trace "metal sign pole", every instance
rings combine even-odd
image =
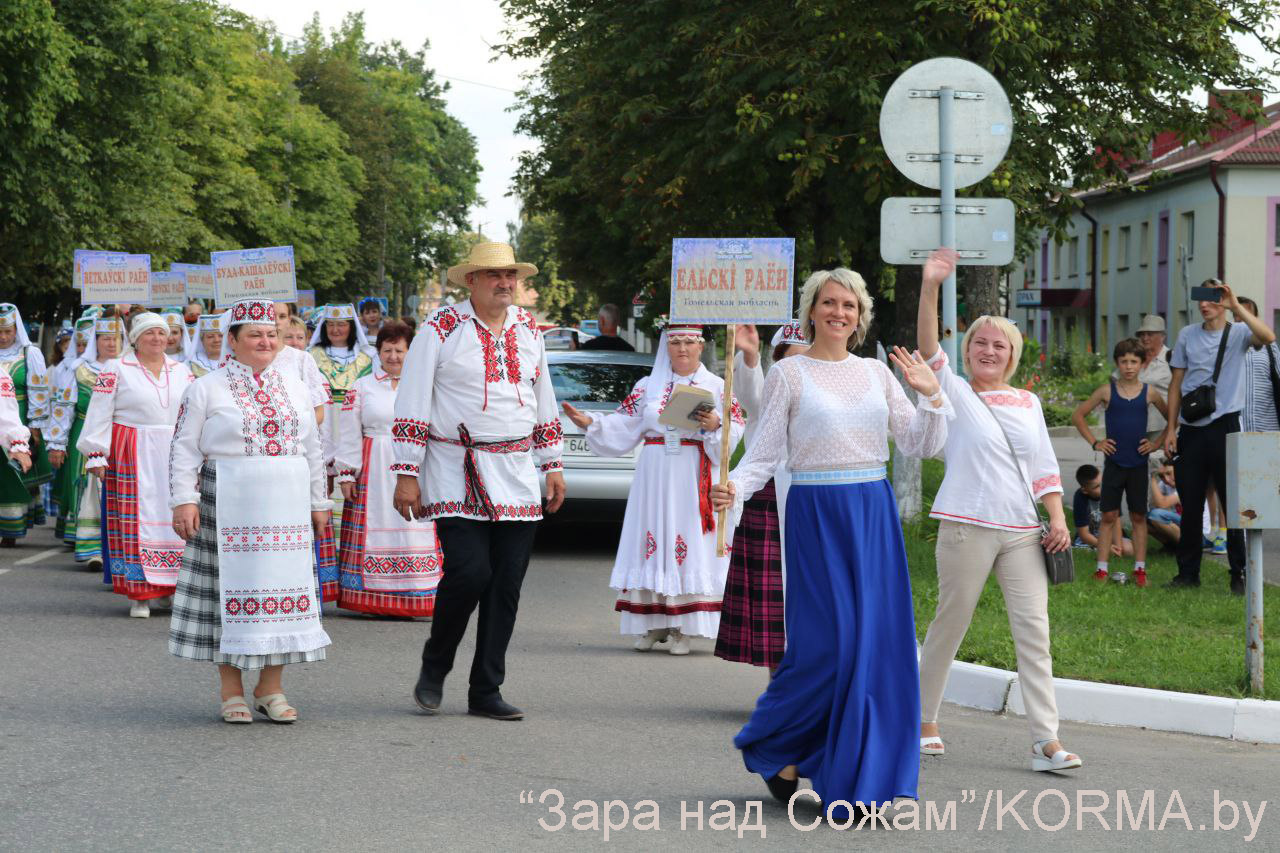
[[[1263,607],[1264,580],[1263,563],[1263,530],[1249,530],[1247,534],[1249,542],[1249,559],[1246,570],[1246,663],[1252,692],[1259,697],[1263,694],[1264,680]]]
[[[940,246],[952,249],[956,248],[955,229],[956,206],[955,199],[955,154],[952,137],[952,113],[954,90],[948,86],[941,86],[938,95],[939,125],[940,209]],[[943,348],[952,367],[958,373],[962,372],[960,362],[957,358],[956,325],[956,276],[954,271],[944,280],[942,292],[942,315],[943,325],[941,337]]]

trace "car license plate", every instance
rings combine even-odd
[[[594,455],[588,446],[586,438],[582,436],[566,436],[564,440],[565,444],[565,451],[566,455],[579,456],[590,456]]]

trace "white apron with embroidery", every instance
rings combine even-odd
[[[294,456],[217,459],[217,525],[222,633],[219,651],[225,654],[258,655],[313,651],[331,643],[319,620],[320,605],[313,570],[310,506],[310,474],[306,458]]]
[[[135,427],[136,444],[137,504],[140,563],[147,583],[159,586],[175,586],[185,544],[175,533],[172,526],[172,512],[169,507],[169,474],[168,465],[173,434],[172,426],[155,427]]]

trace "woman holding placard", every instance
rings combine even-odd
[[[172,596],[184,545],[170,527],[168,459],[179,400],[193,378],[185,365],[165,355],[171,333],[164,319],[146,311],[135,316],[128,335],[135,351],[105,363],[100,371],[76,448],[85,455],[87,472],[100,479],[105,497],[107,550],[113,590],[130,598],[132,618],[150,616],[150,602]]]
[[[276,368],[276,321],[270,301],[242,299],[228,310],[228,342],[234,356],[222,367],[194,382],[182,399],[171,453],[170,478],[173,530],[186,541],[169,634],[169,653],[181,658],[217,663],[221,680],[222,718],[227,723],[253,722],[241,679],[243,670],[262,670],[252,704],[275,723],[293,723],[298,715],[283,694],[282,671],[285,664],[323,660],[330,640],[320,623],[318,593],[313,564],[312,535],[330,531],[330,508],[315,421],[310,412],[310,395],[303,382]]]
[[[807,777],[835,820],[846,820],[853,803],[890,802],[897,797],[916,798],[919,761],[914,722],[920,707],[913,610],[905,550],[896,502],[885,473],[891,435],[898,449],[914,456],[930,456],[943,447],[952,410],[930,368],[920,359],[899,348],[892,357],[921,399],[913,406],[886,365],[851,354],[863,342],[872,321],[872,300],[861,277],[848,269],[814,272],[801,290],[800,325],[810,345],[808,352],[776,363],[766,379],[763,413],[756,437],[726,485],[712,488],[715,508],[732,508],[735,521],[741,515],[744,499],[758,492],[785,459],[793,477],[786,499],[786,649],[774,678],[735,741],[749,770],[763,775],[773,796],[785,802],[796,792],[799,776]]]
[[[621,613],[621,634],[637,635],[635,649],[648,652],[657,644],[669,640],[668,651],[675,656],[689,654],[689,636],[716,638],[729,557],[716,557],[715,517],[710,504],[710,488],[720,464],[723,382],[700,363],[704,338],[701,326],[670,325],[663,332],[651,376],[639,381],[614,413],[584,413],[567,403],[562,405],[567,416],[586,433],[587,444],[600,456],[621,456],[641,445],[610,585],[619,591],[615,609]],[[696,398],[709,392],[710,398],[701,407],[695,406],[693,416],[675,425],[662,416],[675,397]],[[729,417],[730,447],[736,447],[746,424],[735,402]]]

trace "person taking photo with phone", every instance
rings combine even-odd
[[[1240,413],[1244,405],[1245,354],[1249,348],[1267,346],[1275,340],[1275,334],[1241,304],[1228,284],[1211,278],[1190,294],[1197,300],[1203,323],[1182,328],[1170,358],[1172,373],[1168,403],[1168,423],[1162,443],[1168,456],[1176,455],[1175,474],[1183,509],[1177,553],[1178,573],[1166,588],[1196,587],[1200,585],[1201,540],[1200,536],[1206,491],[1211,482],[1225,506],[1227,493],[1226,435],[1240,430]],[[1241,529],[1228,529],[1227,544],[1231,592],[1244,595],[1245,540]],[[1227,318],[1228,310],[1240,322],[1232,323]]]

